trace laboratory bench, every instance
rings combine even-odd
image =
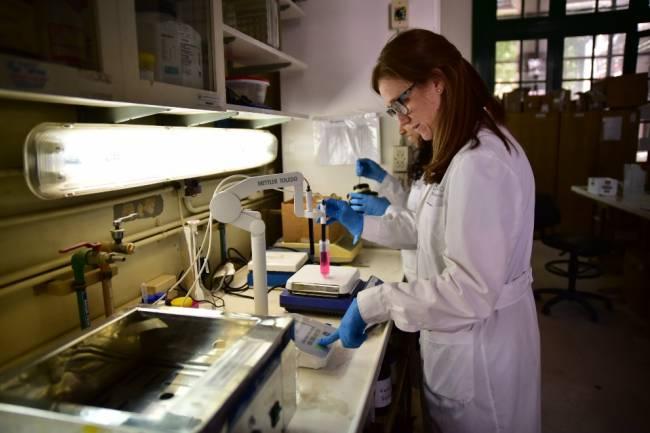
[[[391,332],[392,321],[376,327],[370,332],[367,340],[357,349],[346,349],[336,342],[327,365],[320,369],[299,368],[297,385],[298,397],[297,409],[290,423],[288,433],[309,432],[353,432],[362,431],[368,411],[372,409],[373,387],[377,378]],[[403,276],[399,251],[375,248],[363,248],[354,261],[349,265],[358,267],[363,280],[373,275],[387,282],[401,281]],[[254,306],[252,300],[232,295],[225,295],[225,312],[235,312],[252,313]],[[269,315],[282,315],[287,313],[279,304],[279,290],[269,292]],[[338,327],[339,317],[312,314],[308,316]]]
[[[619,196],[606,196],[590,193],[586,186],[581,186],[575,185],[571,187],[571,191],[577,194],[590,199],[594,201],[629,213],[650,221],[650,194],[646,193],[630,194]]]
[[[373,408],[373,390],[391,335],[392,321],[373,327],[366,340],[359,349],[345,349],[336,341],[329,357],[327,365],[320,369],[297,368],[297,408],[289,423],[288,433],[311,432],[363,432],[367,417]],[[113,335],[116,328],[111,327],[130,323],[129,318],[119,316],[123,314],[132,314],[148,326],[147,315],[140,318],[137,311],[127,308],[110,318],[99,321],[91,330],[77,331],[65,338],[65,346],[58,340],[39,349],[38,354],[32,354],[32,360],[48,355],[72,356],[75,352],[72,345],[88,343],[88,339],[102,337],[102,331]],[[399,252],[395,250],[364,248],[350,265],[359,268],[361,278],[365,280],[374,275],[386,282],[401,281],[402,277],[401,259]],[[255,303],[250,299],[228,294],[224,296],[225,312],[253,314]],[[269,315],[280,316],[288,314],[279,304],[279,289],[269,292]],[[337,327],[341,318],[333,316],[304,314]],[[131,399],[124,390],[131,386],[131,382],[125,382],[111,395]],[[20,415],[12,409],[3,414],[6,422],[19,422],[14,427],[24,421],[15,421]],[[29,422],[48,424],[50,418],[30,417]],[[209,317],[209,313],[203,314],[193,309],[187,309],[189,316]],[[149,393],[144,393],[139,403],[150,405]],[[32,383],[28,380],[22,384],[31,390]],[[196,340],[189,349],[196,349]],[[94,413],[83,416],[102,416]],[[156,405],[162,404],[155,397]],[[145,385],[139,388],[149,390]],[[211,308],[206,303],[203,308]],[[184,348],[179,353],[187,353]],[[43,385],[37,380],[35,385]],[[158,394],[158,387],[153,394]]]

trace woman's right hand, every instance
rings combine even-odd
[[[329,224],[338,221],[354,236],[353,244],[357,243],[363,230],[363,216],[353,210],[351,206],[346,201],[329,198],[324,200],[327,219],[328,217],[327,224]]]
[[[387,173],[381,166],[374,161],[370,159],[366,158],[361,158],[356,161],[356,168],[355,166],[356,175],[368,178],[376,181],[381,183],[385,177]]]

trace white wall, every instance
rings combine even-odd
[[[440,32],[452,43],[457,47],[463,56],[471,62],[472,50],[472,0],[441,0],[441,21]]]
[[[393,33],[388,27],[389,18],[388,7],[390,0],[309,0],[300,4],[307,16],[297,20],[283,22],[283,50],[306,63],[309,67],[305,72],[287,73],[282,74],[282,108],[286,111],[321,116],[383,111],[384,107],[380,97],[373,92],[370,81],[372,69],[383,46]],[[345,194],[358,182],[352,165],[336,166],[320,166],[314,155],[311,121],[293,121],[283,125],[283,167],[285,171],[299,170],[305,174],[316,192]],[[439,31],[440,26],[439,0],[410,0],[410,26]],[[385,117],[382,121],[382,162],[386,168],[390,169],[391,148],[399,139],[396,121]]]

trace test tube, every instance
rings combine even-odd
[[[322,213],[323,216],[320,217],[321,231],[321,240],[319,241],[320,259],[320,272],[322,276],[327,277],[330,272],[330,263],[329,240],[327,239],[326,226],[325,206],[322,202],[319,205],[319,209]]]

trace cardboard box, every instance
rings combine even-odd
[[[615,77],[610,77],[593,83],[591,90],[595,100],[601,94],[605,96],[606,105],[611,108],[623,108],[636,107],[647,103],[648,85],[648,73],[641,73],[639,74],[628,74]]]
[[[551,103],[550,107],[551,111],[556,111],[561,112],[566,111],[570,111],[571,101],[571,94],[570,90],[564,89],[557,89],[559,90],[554,90],[548,93],[551,99]]]
[[[544,95],[525,95],[524,97],[523,108],[524,112],[540,112],[544,113],[551,112],[562,112],[568,110],[571,101],[570,96],[570,91],[565,89],[559,89],[550,92]]]
[[[546,113],[552,111],[558,111],[553,109],[553,97],[550,95],[526,95],[524,98],[524,112],[539,112]]]
[[[506,112],[523,112],[524,102],[525,98],[529,91],[529,88],[519,88],[512,91],[503,95],[503,102],[504,108]]]
[[[309,242],[308,219],[295,216],[294,211],[294,199],[282,202],[281,209],[283,242]],[[346,229],[337,222],[327,226],[327,237],[333,242],[337,240],[346,233]],[[320,241],[321,225],[314,221],[314,237],[315,241]],[[324,198],[321,196],[314,196],[314,207]]]

